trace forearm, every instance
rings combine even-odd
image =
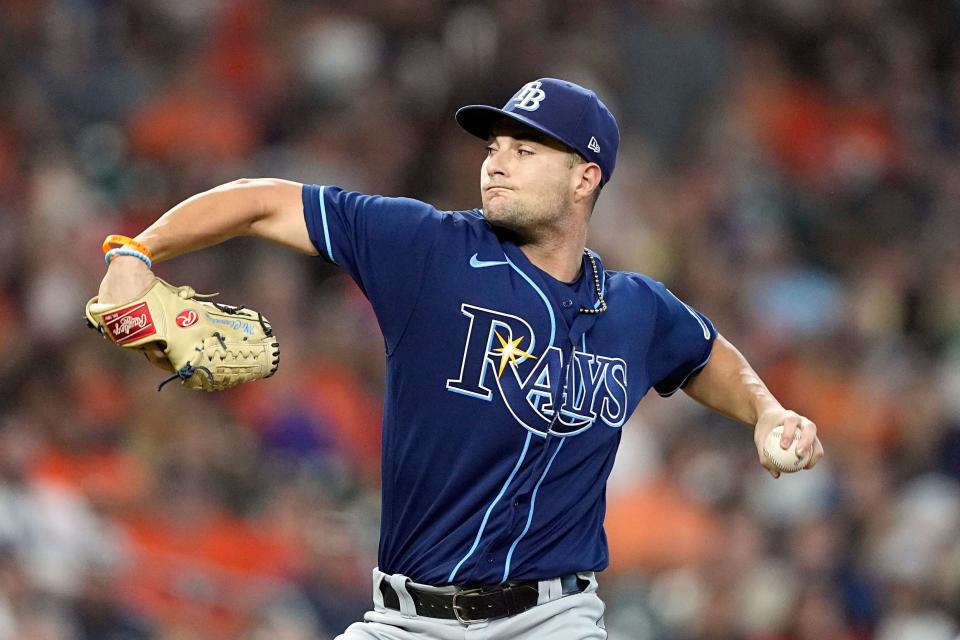
[[[299,184],[280,180],[257,179],[234,181],[193,196],[170,209],[134,239],[150,248],[155,263],[220,243],[231,238],[241,236],[256,236],[283,244],[308,253],[312,252],[302,215]]]
[[[754,426],[765,411],[774,410],[783,410],[783,408],[740,352],[722,336],[717,336],[709,362],[687,385],[684,390],[690,396],[702,404],[722,414],[750,425]]]
[[[270,240],[309,254],[317,254],[307,230],[301,197],[302,185],[294,182],[269,179],[235,181],[196,195],[173,207],[135,238],[153,253],[153,263],[217,244],[233,237],[248,235]],[[113,304],[136,298],[151,284],[154,276],[145,263],[134,257],[117,256],[110,263],[99,290],[98,298],[101,303]]]

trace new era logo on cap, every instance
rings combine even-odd
[[[486,140],[494,123],[505,116],[546,134],[578,152],[587,160],[599,164],[602,174],[601,183],[606,183],[613,173],[620,137],[616,120],[604,103],[591,91],[571,82],[550,78],[543,78],[524,84],[501,109],[486,105],[469,105],[457,110],[456,117],[458,123],[470,133]]]

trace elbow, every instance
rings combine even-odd
[[[285,180],[274,178],[239,178],[223,185],[218,188],[241,191],[248,197],[252,194],[263,193],[268,195],[277,192],[288,190],[293,186],[300,186],[295,183]]]
[[[261,178],[239,178],[216,187],[216,190],[227,190],[231,191],[238,190],[247,191],[265,186],[268,180]]]
[[[263,179],[257,178],[240,178],[217,186],[210,189],[208,193],[236,194],[240,194],[245,198],[249,197],[251,191],[255,191],[263,186]]]
[[[244,178],[229,183],[235,209],[245,211],[246,227],[243,234],[275,241],[309,251],[313,247],[306,235],[301,192],[302,184],[287,180],[271,178],[262,178],[248,179]]]
[[[262,179],[254,178],[241,178],[216,186],[208,192],[214,194],[220,194],[224,198],[221,202],[238,216],[242,218],[244,229],[240,232],[244,235],[249,235],[251,227],[268,214],[265,200],[261,195],[263,188]]]
[[[238,209],[249,211],[250,216],[250,225],[271,216],[277,208],[284,181],[270,178],[239,178],[223,185],[218,188],[235,194],[243,204]]]

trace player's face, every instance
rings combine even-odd
[[[573,167],[571,151],[559,142],[521,124],[505,119],[494,125],[487,147],[487,153],[481,169],[480,185],[484,216],[492,224],[510,229],[515,232],[528,233],[563,219],[569,213],[573,184],[572,175]]]

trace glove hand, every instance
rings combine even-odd
[[[279,346],[269,322],[257,311],[201,300],[212,296],[199,295],[189,286],[175,287],[154,276],[149,270],[129,265],[124,269],[108,274],[100,288],[110,302],[101,301],[99,296],[88,301],[85,310],[88,323],[121,347],[140,350],[151,349],[147,357],[159,364],[168,363],[173,376],[159,386],[179,378],[184,386],[208,391],[221,390],[249,381],[272,376],[279,365]]]
[[[140,260],[133,257],[120,255],[113,258],[100,285],[97,300],[103,304],[119,304],[137,297],[148,288],[155,278],[153,272]],[[142,345],[139,349],[150,362],[163,370],[173,372],[174,368],[167,357],[161,345],[155,342]]]

